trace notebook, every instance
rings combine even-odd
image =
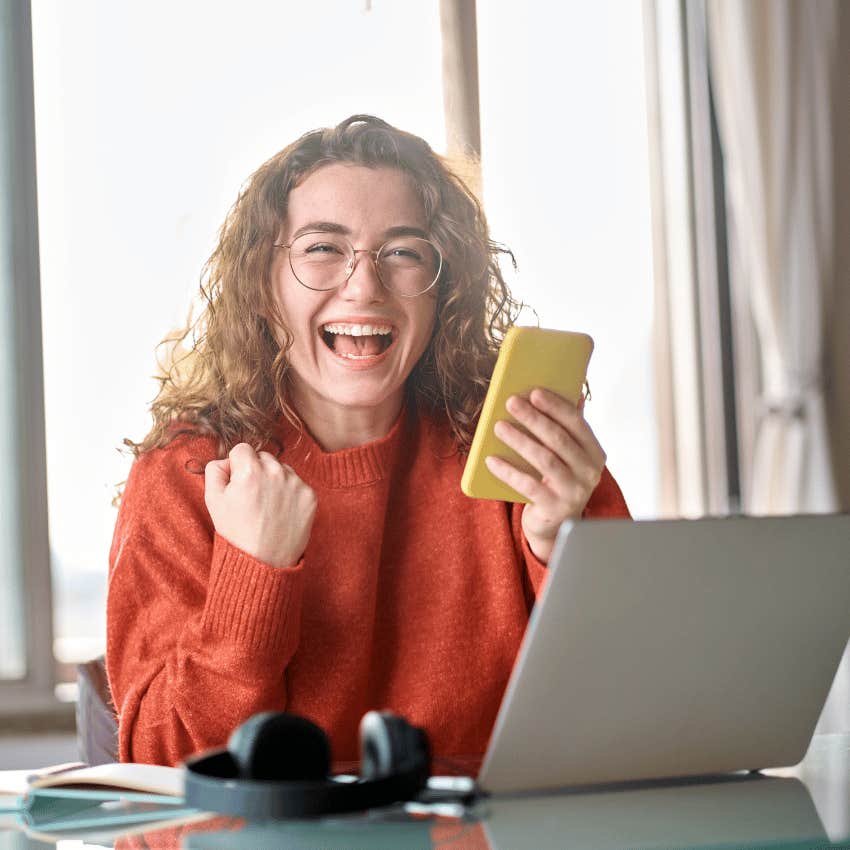
[[[132,830],[160,828],[164,825],[184,824],[209,816],[185,805],[183,769],[156,765],[115,763],[87,766],[75,762],[32,770],[0,770],[0,813],[0,829],[16,828],[22,830],[35,840],[46,840],[45,836],[85,835],[87,840],[96,843],[93,836],[113,839]]]
[[[511,792],[667,777],[705,775],[796,764],[805,753],[850,634],[850,515],[634,522],[605,520],[564,523],[552,556],[547,585],[532,614],[478,778],[482,789],[492,792]]]

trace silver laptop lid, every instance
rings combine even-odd
[[[850,515],[633,522],[613,520],[585,521],[563,526],[551,562],[547,588],[533,613],[498,716],[478,782],[485,790],[500,792],[722,772],[796,764],[804,755],[850,633]]]

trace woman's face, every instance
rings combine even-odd
[[[276,303],[294,339],[289,355],[292,371],[295,406],[303,416],[310,410],[327,409],[328,404],[349,408],[398,409],[406,379],[429,343],[435,318],[436,287],[414,298],[401,297],[386,289],[378,277],[372,255],[358,252],[356,265],[349,281],[333,291],[314,291],[303,286],[292,273],[287,248],[274,251],[271,278]],[[412,228],[427,236],[424,210],[409,177],[399,170],[335,163],[317,169],[289,194],[287,223],[277,242],[289,245],[301,232],[332,230],[345,236],[355,249],[377,250],[388,239],[391,229]],[[362,334],[364,325],[392,332],[355,337],[349,331]]]

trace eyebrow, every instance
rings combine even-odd
[[[302,226],[295,231],[290,238],[290,243],[303,234],[311,232],[334,233],[347,236],[351,236],[351,229],[338,223],[326,221],[313,221]],[[406,225],[398,225],[386,229],[383,234],[384,239],[389,239],[401,236],[412,236],[427,239],[427,234],[422,228]]]

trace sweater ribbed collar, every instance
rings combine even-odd
[[[300,432],[287,422],[281,422],[281,432],[285,449],[280,458],[282,462],[290,465],[308,484],[333,488],[344,488],[368,485],[386,478],[394,467],[406,435],[415,417],[408,411],[406,403],[387,435],[375,441],[358,446],[333,452],[325,452],[306,430]]]

